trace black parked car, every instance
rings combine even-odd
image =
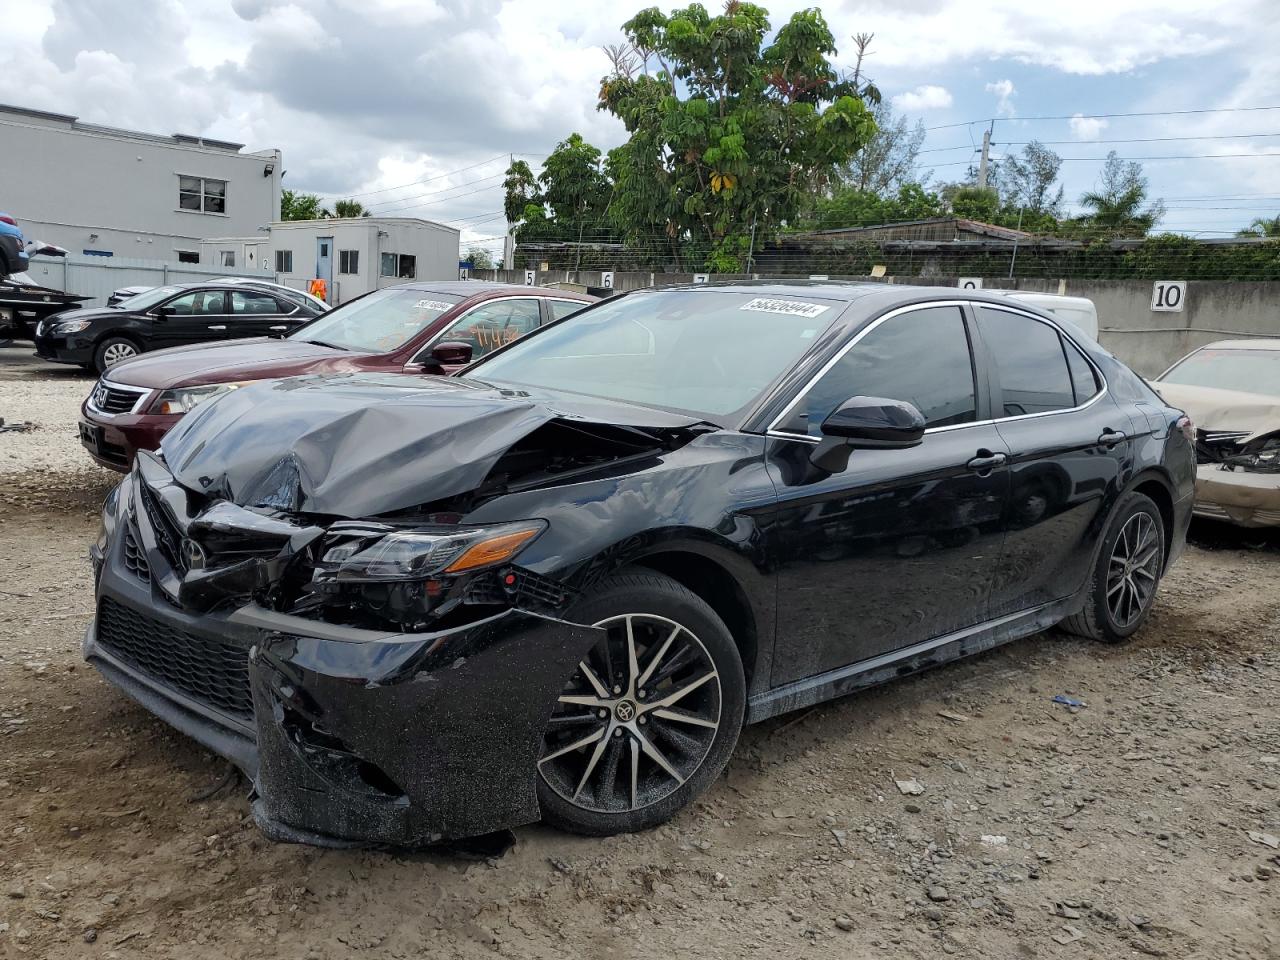
[[[164,719],[239,765],[255,782],[254,817],[271,837],[319,843],[419,844],[541,819],[592,835],[653,827],[695,799],[722,770],[744,725],[1058,625],[1108,643],[1126,639],[1147,619],[1161,576],[1184,547],[1195,469],[1191,423],[1112,356],[1060,319],[981,292],[875,285],[749,284],[628,293],[594,305],[500,349],[456,376],[309,375],[248,386],[196,407],[108,498],[94,555],[98,609],[83,650],[97,670]]]
[[[101,372],[140,353],[161,348],[237,338],[284,335],[323,312],[306,303],[260,289],[250,289],[240,284],[216,282],[175,284],[153,288],[110,307],[74,309],[50,316],[39,324],[34,337],[37,354],[50,361],[82,365]]]

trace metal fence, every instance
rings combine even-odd
[[[76,295],[90,297],[87,306],[103,306],[113,290],[126,286],[159,286],[170,283],[196,282],[226,276],[240,276],[276,282],[276,274],[269,271],[247,271],[211,266],[117,257],[108,258],[77,255],[63,257],[38,257],[32,259],[27,273],[36,283]]]

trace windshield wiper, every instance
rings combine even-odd
[[[346,351],[349,351],[349,348],[340,345],[334,344],[319,340],[310,339],[299,341],[308,344]]]

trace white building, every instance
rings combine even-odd
[[[0,209],[14,216],[26,236],[63,247],[73,254],[198,263],[201,240],[212,236],[253,235],[279,218],[282,167],[280,150],[244,153],[240,144],[178,134],[162,136],[83,123],[71,116],[0,105]]]
[[[417,218],[368,217],[274,222],[266,232],[204,240],[200,245],[200,263],[232,270],[260,270],[265,274],[275,274],[281,283],[305,290],[313,279],[324,279],[329,302],[336,305],[375,289],[412,280],[456,280],[458,276],[460,236],[457,228]]]

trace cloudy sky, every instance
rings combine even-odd
[[[619,25],[644,4],[594,0],[85,0],[4,0],[21,10],[0,15],[0,102],[72,114],[89,121],[154,132],[201,134],[284,151],[287,186],[335,198],[353,195],[378,213],[426,217],[459,225],[465,240],[500,246],[501,176],[511,152],[536,164],[564,135],[576,130],[604,149],[623,139],[620,124],[594,109],[599,80],[608,67],[600,46],[621,40]],[[853,32],[875,32],[869,71],[899,109],[930,127],[922,160],[938,182],[961,177],[992,118],[997,154],[1038,138],[1063,155],[1068,201],[1092,186],[1108,149],[1145,162],[1154,192],[1169,204],[1164,228],[1220,237],[1259,215],[1280,213],[1280,108],[1280,96],[1280,19],[1273,0],[1082,0],[1054,5],[1010,0],[845,0],[820,4],[846,54]],[[776,25],[806,3],[764,0]]]

